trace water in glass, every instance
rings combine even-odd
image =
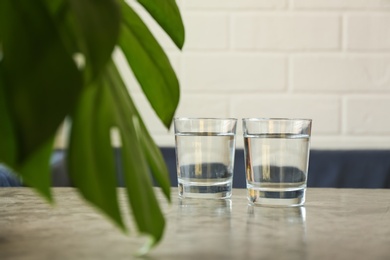
[[[280,206],[297,206],[304,204],[306,186],[308,162],[309,150],[309,136],[301,134],[257,134],[244,136],[247,186],[248,192],[248,198],[253,204]]]
[[[232,181],[234,160],[234,147],[235,143],[234,134],[206,132],[204,133],[179,133],[175,135],[176,141],[177,164],[179,195],[183,197],[223,198],[227,198],[231,196]]]

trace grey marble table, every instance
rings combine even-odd
[[[200,200],[192,199],[182,200],[177,197],[177,189],[172,189],[173,203],[170,205],[159,195],[167,220],[167,227],[163,241],[144,258],[149,259],[317,259],[390,259],[390,190],[346,189],[308,189],[306,207],[294,208],[269,208],[248,206],[245,190],[234,190],[232,200]],[[57,188],[53,190],[56,198],[56,204],[53,208],[27,188],[0,188],[0,259],[133,259],[135,253],[142,245],[145,239],[137,236],[135,231],[127,235],[123,234],[94,209],[84,203],[72,188]],[[122,189],[120,191],[122,207],[126,207]],[[130,224],[131,220],[127,217],[126,221]]]

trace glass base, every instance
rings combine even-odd
[[[304,205],[305,199],[306,188],[294,189],[295,190],[287,189],[289,190],[279,189],[263,189],[255,188],[257,189],[249,188],[247,190],[247,197],[250,203],[254,205],[262,206],[275,207],[296,207]]]
[[[223,199],[230,198],[232,194],[232,185],[231,181],[228,182],[208,184],[200,183],[193,183],[195,182],[187,183],[179,181],[178,186],[179,192],[179,196],[183,198],[194,198],[217,199]]]

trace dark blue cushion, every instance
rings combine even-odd
[[[308,187],[314,187],[353,188],[390,188],[390,150],[311,150],[310,155],[308,178]],[[53,155],[51,163],[53,171],[53,186],[73,186],[66,172],[66,165],[64,161],[64,151],[58,150]],[[244,153],[242,149],[236,149],[233,182],[233,188],[246,188],[244,157]],[[161,150],[169,171],[171,183],[173,187],[177,186],[176,160],[175,149],[172,147],[163,147]],[[4,167],[0,169],[0,186],[16,186],[20,185],[20,181]],[[115,149],[114,154],[116,161],[117,168],[118,186],[124,186],[123,176],[121,166],[121,153],[119,149]]]
[[[14,187],[21,186],[21,183],[19,179],[6,167],[5,166],[0,164],[0,187]]]
[[[312,150],[310,156],[308,183],[308,187],[326,187],[349,188],[390,188],[390,150],[328,150],[324,151],[318,150]]]

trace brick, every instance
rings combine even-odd
[[[292,58],[292,83],[294,91],[316,92],[320,91],[327,92],[337,92],[360,91],[374,92],[377,91],[381,92],[390,90],[390,55],[346,55],[339,54],[317,55],[311,55],[298,55]]]
[[[253,14],[237,14],[232,16],[231,21],[232,19],[231,26],[231,37],[232,45],[233,49],[244,49],[251,50],[249,49],[256,50],[257,30],[257,19],[259,15]]]
[[[287,0],[195,0],[197,1],[191,0],[184,0],[183,3],[184,8],[189,9],[215,9],[219,10],[224,9],[229,9],[233,10],[242,9],[278,9],[287,7]]]
[[[214,13],[187,13],[183,16],[186,33],[186,36],[184,48],[186,50],[194,50],[205,49],[203,50],[227,49],[228,45],[228,17],[226,14]]]
[[[186,93],[182,93],[179,105],[175,115],[177,117],[228,117],[229,113],[229,100],[226,95],[212,94],[204,94]]]
[[[390,120],[388,120],[389,116],[390,106],[390,95],[384,96],[371,96],[353,97],[347,98],[346,105],[346,130],[348,134],[390,134]]]
[[[299,9],[327,9],[381,9],[390,7],[390,1],[384,0],[292,0],[293,7]]]
[[[233,16],[232,23],[232,44],[234,48],[239,49],[296,50],[317,50],[336,49],[340,47],[340,18],[338,15],[308,14],[285,14],[240,14]]]
[[[365,15],[351,15],[347,16],[347,28],[346,32],[347,38],[347,48],[353,50],[390,50],[390,14],[381,14],[369,15],[363,14]]]
[[[286,73],[286,58],[281,55],[273,55],[251,54],[242,53],[234,54],[229,53],[219,54],[206,53],[198,54],[183,54],[182,67],[182,81],[184,88],[189,89],[216,91],[234,91],[257,90],[282,91],[286,86],[286,80],[284,76]]]
[[[240,118],[253,117],[260,117],[295,118],[308,118],[313,120],[313,133],[320,134],[335,134],[340,132],[340,99],[336,96],[301,95],[265,95],[260,94],[256,95],[243,95],[235,96],[232,100],[232,107],[231,116]]]

